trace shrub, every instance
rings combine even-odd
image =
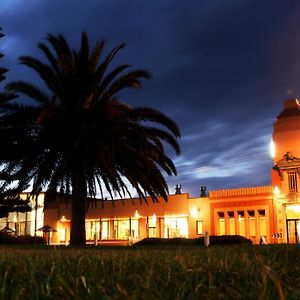
[[[252,244],[252,241],[243,236],[237,235],[224,235],[220,236],[210,236],[210,244],[213,245],[227,245],[246,244]],[[195,239],[197,244],[195,245],[204,245],[204,237],[203,237]]]
[[[191,239],[183,238],[169,238],[171,239],[163,238],[146,238],[134,244],[134,245],[139,246],[166,246],[170,245],[171,246],[176,245],[180,246],[203,245],[204,245],[204,237],[200,237],[200,238]],[[245,237],[237,235],[224,235],[222,236],[210,236],[210,245],[226,245],[247,244],[252,244],[251,240]]]
[[[46,244],[46,242],[44,238],[43,237],[26,235],[22,236],[16,236],[4,233],[0,233],[0,244]]]
[[[135,247],[135,245],[139,246],[141,245],[150,246],[156,246],[175,245],[194,245],[194,240],[185,238],[169,238],[171,239],[163,238],[146,238],[134,244]]]

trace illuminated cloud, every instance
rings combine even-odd
[[[264,1],[259,0],[249,1],[201,1],[197,0],[185,1],[170,0],[162,1],[130,1],[68,0],[60,1],[46,0],[40,1],[0,0],[1,26],[7,35],[0,44],[6,57],[0,62],[11,70],[7,75],[9,80],[27,78],[37,82],[36,78],[22,66],[17,65],[16,58],[21,55],[28,54],[41,57],[35,45],[45,38],[46,33],[63,33],[74,47],[78,45],[80,32],[85,29],[91,37],[91,44],[100,39],[106,39],[108,49],[125,41],[127,46],[117,59],[116,63],[129,63],[136,67],[149,69],[155,78],[150,82],[145,82],[143,90],[137,93],[124,92],[121,97],[132,105],[149,106],[157,108],[176,120],[182,132],[181,146],[183,155],[174,159],[178,169],[178,178],[168,178],[171,193],[176,183],[182,183],[183,190],[188,191],[193,195],[198,195],[200,185],[207,185],[209,189],[266,184],[270,182],[270,169],[272,165],[268,150],[274,119],[282,108],[283,100],[287,97],[300,95],[300,59],[299,61],[300,38],[297,38],[300,26],[300,1],[290,0],[288,5],[282,0]]]

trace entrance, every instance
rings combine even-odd
[[[300,220],[298,219],[288,219],[286,220],[287,236],[287,243],[300,243]]]

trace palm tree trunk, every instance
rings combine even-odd
[[[72,207],[71,206],[72,214],[71,226],[70,243],[71,246],[82,246],[86,244],[85,224],[86,208],[86,200],[87,196],[86,183],[84,174],[80,173],[81,172],[77,172],[73,174],[72,181],[72,197],[71,201]]]
[[[35,198],[35,211],[34,226],[34,236],[38,235],[37,234],[37,219],[38,203],[38,195],[36,195]]]

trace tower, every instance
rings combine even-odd
[[[282,234],[286,242],[300,242],[300,180],[300,105],[297,99],[285,100],[283,111],[278,116],[274,124],[273,133],[273,140],[274,150],[273,154],[274,162],[274,166],[272,172],[272,184],[274,188],[274,195],[275,201],[274,206],[276,211],[278,232]]]

